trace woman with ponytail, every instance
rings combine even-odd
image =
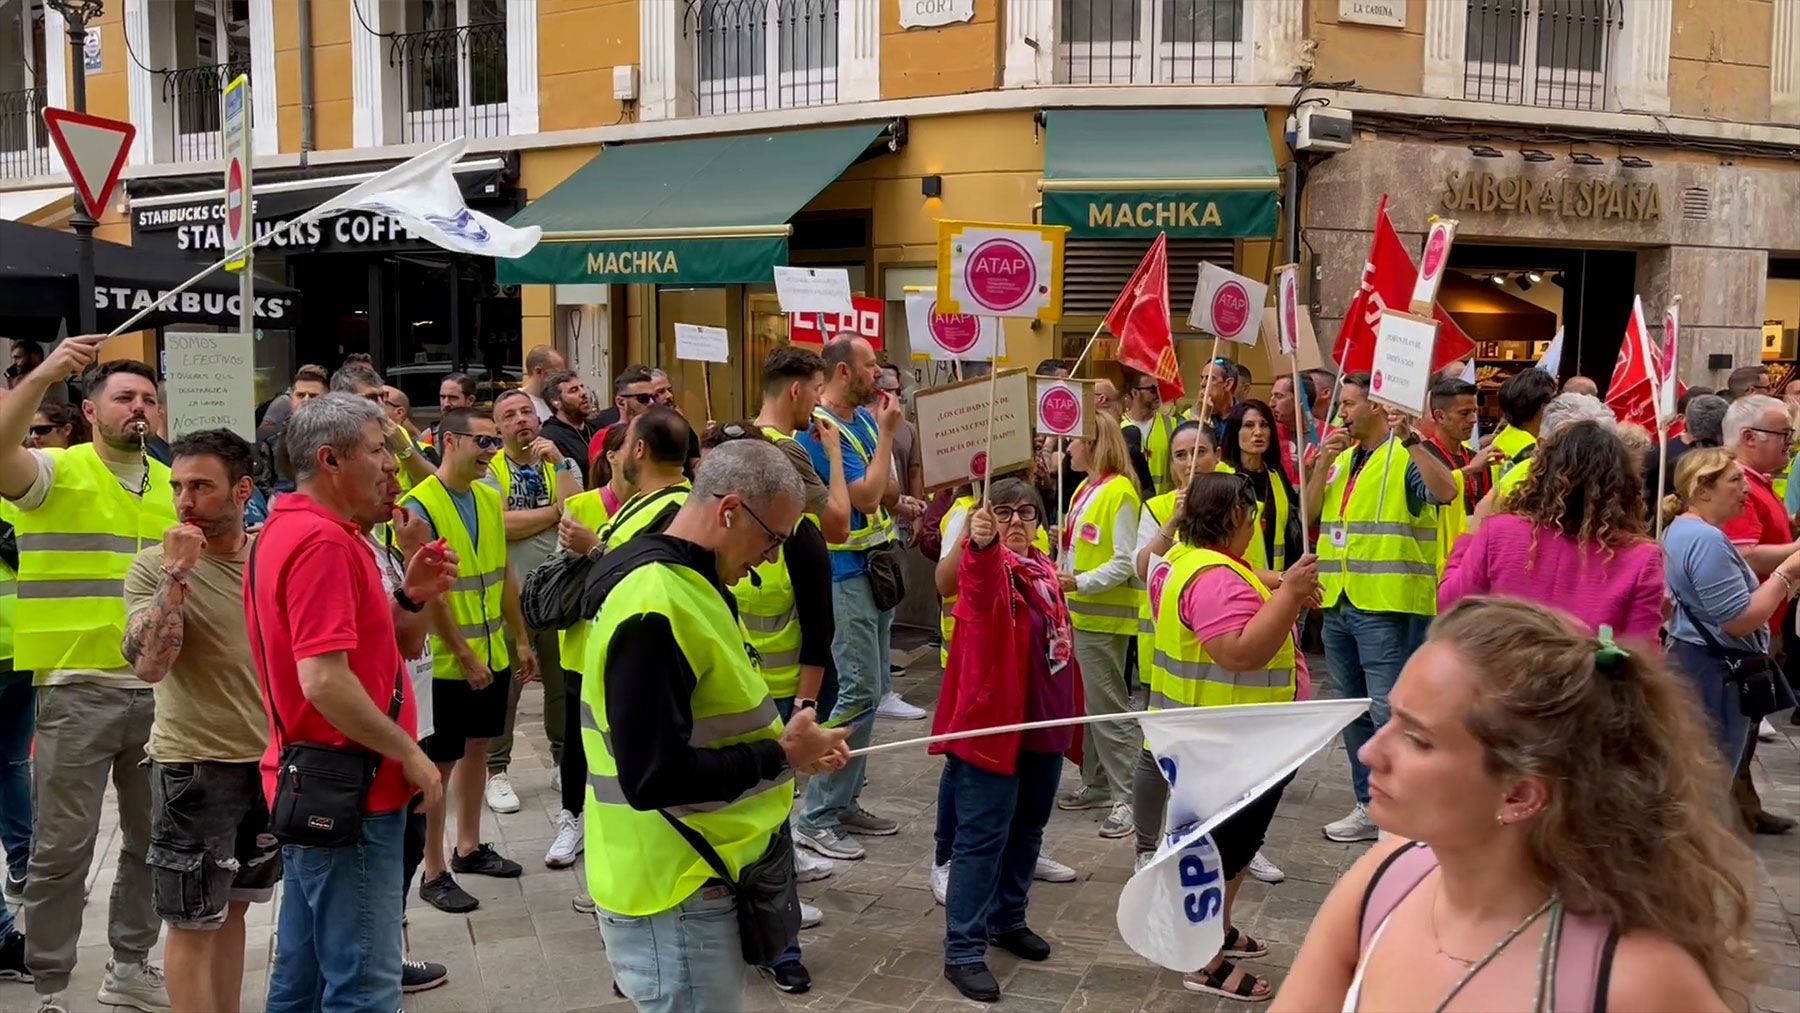
[[[1321,908],[1274,1008],[1293,1011],[1426,1009],[1599,1011],[1718,1010],[1748,1007],[1754,903],[1745,885],[1753,874],[1753,857],[1729,824],[1722,784],[1729,775],[1679,679],[1664,666],[1650,643],[1615,644],[1608,628],[1592,636],[1558,612],[1513,598],[1466,598],[1434,622],[1428,642],[1411,657],[1389,698],[1393,716],[1360,751],[1371,772],[1370,815],[1388,834],[1338,882]]]

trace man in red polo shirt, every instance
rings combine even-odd
[[[1786,407],[1780,401],[1763,393],[1737,398],[1727,410],[1723,425],[1724,445],[1735,452],[1744,469],[1748,494],[1744,512],[1722,527],[1758,578],[1764,578],[1800,547],[1794,539],[1791,522],[1781,499],[1774,494],[1770,476],[1784,468],[1795,436]],[[1757,833],[1782,833],[1795,827],[1795,820],[1764,811],[1750,775],[1750,766],[1758,739],[1753,728],[1734,785],[1734,798],[1747,827]],[[1772,617],[1770,627],[1776,642],[1783,642],[1783,628],[1788,624],[1789,608],[1785,603]]]
[[[428,804],[441,797],[440,775],[416,741],[416,711],[395,631],[413,640],[423,631],[417,612],[454,580],[455,562],[436,546],[422,548],[409,560],[400,590],[387,594],[361,534],[392,515],[396,465],[385,443],[379,406],[350,394],[333,393],[298,408],[286,426],[286,447],[296,473],[297,491],[279,498],[247,564],[245,602],[249,637],[271,720],[270,745],[262,760],[265,793],[274,801],[277,762],[286,744],[301,742],[369,750],[379,759],[359,841],[336,849],[285,845],[278,948],[268,986],[268,1010],[286,1013],[352,1005],[370,1009],[399,1009],[402,995],[403,845],[408,803],[419,792]]]

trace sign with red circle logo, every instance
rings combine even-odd
[[[228,163],[225,203],[227,233],[237,244],[241,246],[247,196],[244,191],[242,162],[234,157]]]
[[[988,456],[985,451],[978,451],[970,458],[970,477],[977,479],[985,477],[987,470]]]
[[[1371,380],[1371,392],[1380,392],[1383,386],[1384,380],[1383,371],[1377,370],[1372,373]]]
[[[1250,322],[1250,298],[1242,283],[1232,280],[1221,285],[1214,294],[1211,306],[1212,321],[1218,335],[1228,340],[1234,339],[1244,331]]]
[[[930,328],[934,338],[945,351],[957,354],[967,353],[976,346],[981,334],[981,326],[978,318],[969,314],[938,315],[936,300],[932,300],[928,311]]]
[[[1082,424],[1082,403],[1080,397],[1069,386],[1061,384],[1045,384],[1038,397],[1038,431],[1061,436],[1075,435],[1080,429]]]
[[[964,270],[964,279],[967,289],[985,311],[992,313],[1003,313],[1017,309],[1039,293],[1040,282],[1033,257],[1020,243],[1009,238],[1000,237],[987,239],[970,252]]]
[[[1153,619],[1159,618],[1162,595],[1173,566],[1167,559],[1159,559],[1152,568],[1147,589],[1149,605]]]
[[[1283,279],[1280,287],[1285,335],[1281,337],[1280,343],[1284,351],[1291,353],[1297,345],[1299,334],[1297,296],[1297,281],[1290,271]]]
[[[1428,238],[1421,264],[1422,274],[1428,277],[1437,275],[1442,269],[1446,260],[1450,244],[1450,238],[1447,229],[1434,228]]]

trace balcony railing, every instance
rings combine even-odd
[[[1608,107],[1608,88],[1615,42],[1623,23],[1623,0],[1468,0],[1465,58],[1464,98],[1477,100],[1569,109],[1600,110]]]
[[[507,34],[504,20],[400,34],[390,37],[389,65],[400,81],[403,114],[399,129],[399,143],[440,141],[460,137],[476,138],[502,136],[508,133]]]
[[[175,162],[207,161],[222,158],[222,97],[225,86],[238,75],[250,73],[250,63],[247,59],[163,71],[162,100],[169,108],[174,129],[170,159]]]
[[[1060,0],[1056,76],[1061,84],[1195,84],[1234,83],[1240,79],[1242,64],[1249,51],[1245,14],[1246,0]]]
[[[836,103],[838,99],[838,61],[839,0],[688,0],[683,32],[694,47],[695,93],[700,114],[715,114]]]
[[[45,92],[39,88],[0,92],[0,179],[18,179],[46,175],[51,172],[51,160],[41,113],[45,104]]]

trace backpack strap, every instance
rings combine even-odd
[[[1554,1010],[1572,1013],[1598,1012],[1604,1010],[1613,954],[1619,935],[1610,923],[1595,915],[1580,915],[1564,912],[1561,930],[1553,991]]]
[[[1364,892],[1359,925],[1359,953],[1366,953],[1373,936],[1380,926],[1405,898],[1438,864],[1434,854],[1423,844],[1412,842],[1390,854],[1376,870]]]

